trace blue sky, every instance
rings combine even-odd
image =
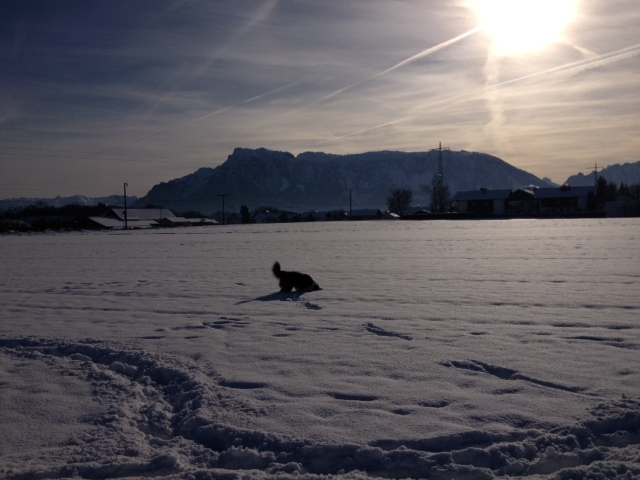
[[[291,152],[322,151],[341,154],[383,150],[426,151],[442,143],[454,150],[479,151],[495,155],[515,166],[558,182],[591,166],[640,161],[640,4],[635,0],[556,0],[541,17],[522,24],[514,12],[492,13],[514,29],[498,35],[496,26],[483,15],[483,3],[504,0],[245,0],[191,1],[13,1],[0,3],[0,198],[78,195],[98,196],[119,193],[128,181],[130,194],[143,195],[155,184],[223,163],[235,147],[266,148]],[[559,18],[562,1],[570,2],[574,12],[558,29],[554,36],[528,50],[520,49],[514,36],[532,26],[533,37],[544,31],[547,21]],[[543,0],[510,0],[523,6]]]

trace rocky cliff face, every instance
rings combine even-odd
[[[145,197],[139,200],[138,205],[158,204],[179,212],[193,209],[209,213],[221,209],[221,195],[225,195],[226,208],[239,210],[240,205],[246,205],[251,209],[265,205],[296,211],[348,209],[350,190],[354,208],[386,208],[386,198],[391,188],[409,188],[413,190],[414,205],[429,206],[429,197],[424,191],[424,186],[430,184],[438,168],[438,151],[420,152],[373,152],[350,155],[337,155],[314,152],[302,153],[296,157],[289,153],[260,149],[237,148],[224,163],[215,168],[203,168],[187,176],[154,186]],[[461,190],[510,188],[514,189],[530,185],[548,186],[544,181],[493,156],[476,152],[456,151],[442,151],[444,177],[452,195]]]

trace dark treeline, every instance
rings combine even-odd
[[[11,208],[0,211],[0,232],[13,231],[21,231],[34,230],[38,231],[52,229],[61,230],[66,230],[79,229],[83,227],[84,219],[91,216],[100,216],[104,214],[109,207],[102,203],[93,206],[75,205],[67,205],[60,207],[54,207],[43,202],[39,202],[25,207]]]
[[[623,182],[618,186],[614,183],[610,183],[602,176],[598,178],[597,187],[597,198],[599,204],[603,205],[607,202],[622,200],[636,201],[640,201],[640,184],[635,184],[629,185]]]

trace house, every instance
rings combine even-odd
[[[375,220],[379,219],[383,216],[382,212],[378,209],[357,209],[355,210],[351,210],[351,220]]]
[[[507,216],[530,215],[546,216],[553,215],[582,215],[593,212],[595,208],[595,187],[572,187],[567,185],[557,188],[540,188],[534,187],[519,189],[513,192],[509,190],[489,190],[483,188],[477,191],[465,191],[456,193],[453,200],[458,203],[458,214],[473,214],[477,216]]]
[[[112,229],[131,228],[132,229],[155,228],[161,226],[167,227],[205,225],[213,225],[217,223],[213,220],[207,219],[189,219],[182,217],[178,217],[170,210],[162,208],[141,209],[133,208],[126,209],[126,223],[125,220],[125,208],[110,208],[103,216],[97,217],[89,217],[84,224],[89,228]]]
[[[327,213],[329,212],[308,211],[301,214],[301,221],[323,221],[327,219]]]
[[[336,221],[349,220],[349,216],[347,212],[342,209],[338,209],[340,210],[335,210],[327,212],[326,216],[326,220],[329,221]]]
[[[123,220],[115,219],[102,216],[100,217],[95,216],[91,216],[83,220],[82,224],[82,228],[91,229],[91,230],[100,229],[123,229],[125,225]],[[150,229],[150,226],[146,227]]]
[[[511,215],[529,215],[535,213],[536,210],[535,193],[537,189],[535,186],[530,188],[524,188],[516,190],[509,195],[507,203],[507,213]]]
[[[419,206],[414,207],[410,207],[402,213],[402,219],[413,220],[423,220],[439,218],[444,218],[450,216],[452,212],[448,212],[445,214],[433,214],[429,209]]]
[[[176,227],[195,226],[216,225],[219,223],[213,219],[203,218],[196,218],[174,217],[165,217],[159,220],[159,226],[164,227]]]
[[[126,211],[127,221],[158,221],[163,218],[171,217],[175,217],[175,215],[171,210],[162,208],[142,208],[144,209],[136,208],[127,208]],[[104,217],[116,219],[124,221],[125,217],[125,208],[112,208],[104,214]]]
[[[87,226],[91,228],[113,229],[122,228],[129,228],[136,229],[158,227],[161,219],[167,217],[176,217],[170,210],[159,208],[148,209],[126,208],[126,223],[125,220],[125,208],[111,208],[102,217],[88,217],[87,222]]]
[[[590,212],[595,210],[595,187],[591,186],[573,187],[564,184],[561,188],[540,188],[535,191],[536,212],[543,215],[557,215],[578,214]]]
[[[462,191],[455,194],[453,201],[458,203],[458,213],[463,214],[474,214],[478,216],[485,216],[502,215],[506,214],[509,197],[512,192],[510,189],[496,190],[490,190],[482,188],[474,191]]]

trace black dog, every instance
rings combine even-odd
[[[281,289],[280,292],[290,292],[294,289],[301,292],[308,291],[321,290],[318,285],[309,275],[293,271],[282,271],[280,264],[276,261],[272,268],[273,275],[279,279],[279,285]]]

